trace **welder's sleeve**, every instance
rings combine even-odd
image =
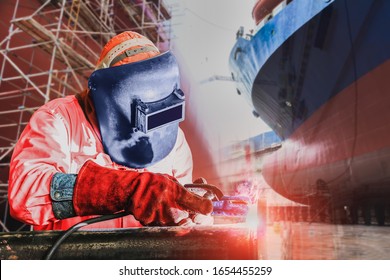
[[[46,225],[56,219],[52,210],[52,200],[50,197],[50,186],[53,175],[58,172],[63,173],[69,170],[70,158],[69,128],[63,118],[53,110],[49,108],[42,108],[34,113],[15,146],[11,161],[9,181],[9,194],[10,212],[13,217],[25,223],[35,225]]]

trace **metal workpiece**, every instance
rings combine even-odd
[[[257,232],[243,223],[239,224],[187,227],[150,227],[100,231],[78,231],[69,236],[59,247],[51,259],[85,259],[90,260],[101,259],[105,260],[112,259],[118,260],[125,259],[142,259],[149,260],[153,259],[164,260],[174,259],[183,260],[210,260],[214,259],[223,260],[244,260],[257,259]],[[0,259],[19,259],[24,260],[43,259],[64,232],[58,231],[33,231],[29,232],[0,233]]]

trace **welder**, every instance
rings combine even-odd
[[[128,31],[115,36],[103,48],[95,70],[88,79],[88,89],[81,93],[52,100],[40,108],[34,113],[15,146],[11,161],[9,183],[9,199],[11,215],[22,222],[33,225],[35,230],[65,230],[81,221],[95,216],[125,212],[129,215],[88,226],[95,228],[123,228],[127,227],[211,224],[212,204],[210,200],[188,190],[184,185],[192,183],[192,155],[179,122],[184,119],[185,97],[180,87],[179,69],[172,52],[161,53],[149,39],[135,32]]]

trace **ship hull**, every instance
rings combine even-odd
[[[300,203],[315,204],[322,199],[331,198],[332,203],[339,206],[352,205],[358,201],[370,201],[374,204],[383,205],[390,196],[390,84],[390,33],[386,30],[390,24],[390,1],[370,1],[358,0],[314,1],[294,0],[249,40],[239,39],[231,54],[230,63],[233,76],[237,82],[238,92],[247,94],[256,112],[284,140],[282,148],[268,156],[263,166],[263,175],[268,184],[281,194]]]
[[[390,90],[384,91],[382,89],[390,89],[390,60],[361,78],[331,99],[317,110],[283,142],[283,147],[268,157],[263,168],[263,175],[268,183],[280,193],[285,196],[302,203],[317,202],[312,198],[323,195],[330,195],[333,200],[339,200],[338,204],[351,205],[355,198],[365,196],[371,199],[381,199],[390,195]],[[358,91],[358,96],[356,96],[356,87]]]

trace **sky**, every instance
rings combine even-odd
[[[228,64],[229,54],[236,41],[236,33],[239,27],[243,25],[246,32],[255,27],[251,14],[255,0],[169,0],[165,2],[171,3],[173,17],[171,24],[173,35],[173,44],[180,54],[180,63],[185,66],[186,75],[190,76],[191,92],[191,102],[188,106],[194,106],[198,116],[197,122],[202,128],[204,135],[210,142],[210,146],[225,146],[271,130],[259,118],[255,118],[252,114],[253,109],[250,105],[248,100],[237,94],[234,82],[211,79],[216,75],[227,77],[231,76]]]

